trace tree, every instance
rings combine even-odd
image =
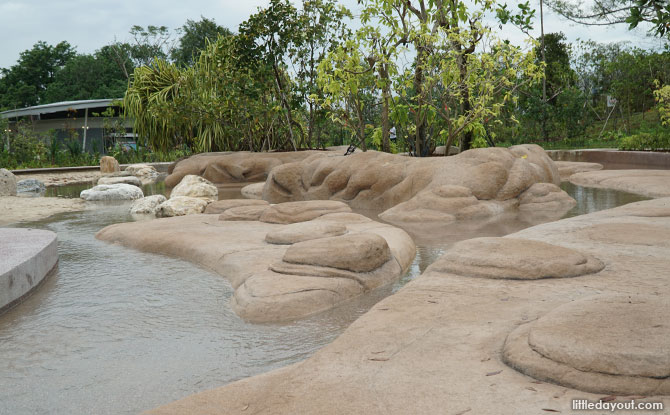
[[[124,73],[119,68],[113,58],[113,54],[108,45],[90,55],[77,55],[70,59],[67,63],[55,76],[53,82],[49,84],[44,94],[45,102],[55,102],[59,101],[116,98],[123,97],[127,88],[127,79]],[[129,65],[125,70],[130,70]]]
[[[47,88],[54,80],[57,74],[75,54],[75,50],[69,43],[64,41],[52,46],[40,40],[32,48],[21,53],[17,64],[8,69],[2,69],[2,78],[0,78],[0,108],[18,108],[40,104],[44,102],[44,95]]]
[[[200,22],[188,19],[181,29],[182,36],[179,40],[179,45],[172,51],[171,56],[173,60],[177,65],[186,66],[192,66],[197,59],[201,51],[205,49],[208,41],[215,42],[219,35],[228,36],[232,35],[231,31],[221,26],[217,25],[215,21],[201,16]]]
[[[568,0],[546,0],[549,7],[562,16],[576,23],[587,25],[605,25],[628,24],[630,29],[635,29],[641,22],[651,23],[652,28],[649,32],[661,37],[667,36],[670,32],[670,4],[665,0],[602,0],[588,3],[588,7],[582,1]]]

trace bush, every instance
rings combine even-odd
[[[619,148],[622,150],[670,150],[670,131],[663,129],[655,129],[657,130],[645,131],[622,138],[619,141]]]

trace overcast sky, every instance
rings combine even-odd
[[[81,53],[90,53],[116,39],[123,41],[128,39],[128,31],[132,25],[164,25],[174,29],[182,26],[187,19],[199,20],[201,16],[213,19],[219,24],[233,30],[260,6],[266,5],[269,1],[259,0],[192,0],[186,1],[160,0],[124,0],[104,1],[70,0],[0,0],[0,67],[8,68],[17,62],[20,53],[41,40],[53,45],[65,39]],[[657,47],[659,42],[644,37],[643,33],[633,34],[624,27],[585,27],[572,25],[547,12],[545,18],[545,32],[563,31],[571,42],[579,38],[607,42],[627,40],[643,48]],[[515,42],[523,36],[512,29],[506,30],[505,36]],[[357,7],[357,0],[340,0],[355,13]],[[538,7],[538,0],[531,0],[531,5]],[[539,34],[539,20],[535,25]]]

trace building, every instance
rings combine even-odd
[[[107,149],[119,143],[127,147],[135,147],[134,136],[132,132],[132,121],[122,118],[119,106],[114,103],[121,99],[97,99],[93,100],[66,101],[0,112],[0,118],[9,119],[9,134],[15,129],[18,122],[25,121],[30,122],[34,131],[39,134],[44,134],[54,129],[57,138],[62,144],[76,139],[85,151],[105,153]],[[109,115],[103,116],[106,111]]]

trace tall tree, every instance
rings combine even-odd
[[[186,66],[192,66],[197,59],[201,51],[205,49],[207,42],[212,42],[216,41],[219,35],[229,36],[233,33],[226,28],[219,26],[212,18],[211,20],[201,16],[201,20],[197,21],[188,19],[181,29],[182,34],[179,40],[179,44],[172,52],[171,57],[177,65]]]
[[[9,69],[2,69],[2,78],[0,78],[0,108],[18,108],[40,104],[44,102],[44,95],[47,88],[54,80],[57,74],[76,53],[74,49],[69,43],[64,41],[52,46],[40,40],[32,48],[21,53],[18,62]]]

